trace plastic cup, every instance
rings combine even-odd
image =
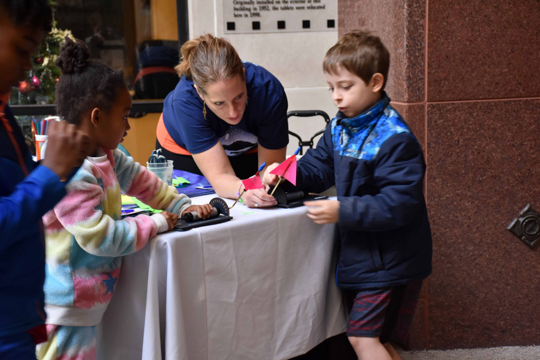
[[[173,166],[173,161],[168,159],[167,163],[147,163],[147,169],[155,174],[159,178],[169,186],[172,186]]]
[[[48,139],[48,135],[35,135],[36,155],[36,160],[38,161],[42,159],[43,159],[42,150],[44,145]]]

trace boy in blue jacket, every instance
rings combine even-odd
[[[354,31],[342,36],[326,55],[323,66],[333,99],[339,111],[314,149],[310,149],[298,162],[297,186],[306,191],[320,193],[335,184],[338,200],[306,202],[309,217],[319,224],[336,223],[340,242],[340,253],[337,272],[337,283],[350,303],[351,310],[346,334],[360,360],[387,360],[400,358],[388,340],[403,344],[406,340],[419,295],[422,281],[431,274],[432,244],[430,227],[423,191],[423,183],[426,166],[420,145],[403,119],[390,105],[390,100],[384,91],[389,67],[389,53],[378,37],[366,32]],[[276,164],[267,170],[264,182],[271,185],[277,183],[277,176],[269,174]]]
[[[46,341],[43,285],[45,277],[45,259],[44,236],[41,217],[58,203],[66,193],[65,188],[66,178],[77,164],[81,164],[86,156],[88,138],[66,122],[52,123],[48,133],[51,141],[47,151],[47,157],[39,164],[33,162],[20,128],[6,103],[12,86],[16,86],[24,78],[25,72],[31,69],[31,54],[35,52],[51,24],[52,14],[47,0],[0,0],[0,360],[20,360],[35,359],[35,343]]]

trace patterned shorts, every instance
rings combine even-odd
[[[47,325],[48,342],[38,345],[36,353],[38,360],[96,360],[97,340],[97,326],[74,327],[70,326]]]
[[[405,345],[413,318],[422,285],[422,281],[417,281],[406,285],[393,288],[377,289],[369,289],[358,292],[345,292],[344,297],[347,305],[347,309],[351,309],[347,329],[347,336],[360,337],[379,337],[382,344],[391,340],[401,345]]]

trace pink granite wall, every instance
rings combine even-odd
[[[438,349],[540,344],[540,317],[536,315],[540,304],[540,250],[531,250],[505,229],[527,203],[540,211],[540,188],[537,184],[540,173],[540,93],[540,0],[487,1],[475,0],[339,0],[339,33],[361,28],[375,30],[388,47],[392,57],[387,90],[396,108],[404,116],[423,145],[428,164],[426,187],[428,205],[434,240],[434,269],[423,294],[417,313],[410,343],[412,347]]]

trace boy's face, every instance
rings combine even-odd
[[[380,93],[382,86],[381,78],[383,79],[381,74],[376,73],[368,84],[367,84],[359,77],[339,65],[334,73],[326,73],[326,79],[332,93],[332,98],[334,103],[347,118],[352,118],[359,115],[368,109],[380,99]]]
[[[20,81],[24,80],[25,76],[25,71],[32,70],[31,56],[37,49],[45,35],[45,31],[40,29],[33,28],[22,25],[16,27],[3,10],[0,14],[0,94],[4,94],[9,92],[12,86],[17,87]]]

